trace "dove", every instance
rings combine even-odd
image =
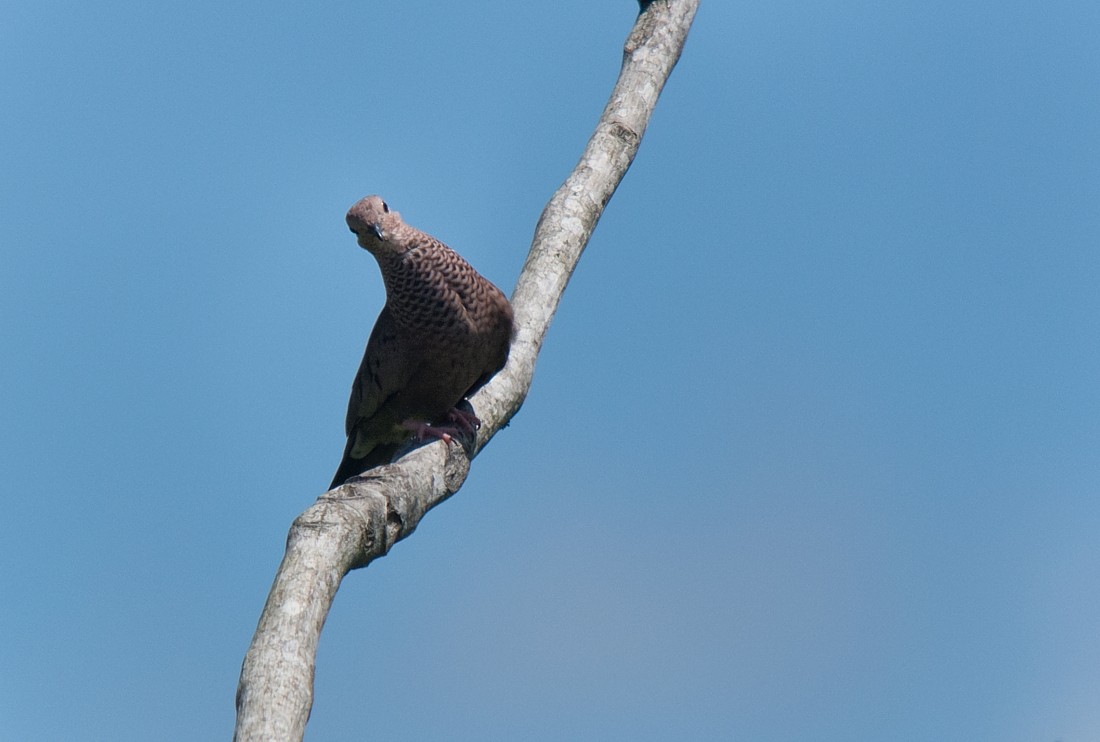
[[[474,432],[481,424],[475,413],[456,407],[485,384],[506,363],[513,333],[513,312],[506,295],[454,251],[435,238],[411,226],[378,195],[370,195],[355,203],[345,218],[359,245],[375,256],[385,285],[386,301],[374,325],[352,387],[345,424],[347,445],[330,489],[372,467],[388,463],[399,446],[414,435],[421,440],[434,436],[450,442],[455,434]]]

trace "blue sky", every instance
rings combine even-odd
[[[1083,2],[708,2],[704,4],[632,169],[606,211],[563,301],[522,412],[476,461],[467,485],[386,558],[346,578],[321,639],[310,740],[415,739],[1091,740],[1100,735],[1100,349],[1100,5]],[[0,295],[2,446],[8,489],[0,525],[0,737],[23,740],[183,740],[228,738],[238,671],[293,518],[323,490],[339,460],[348,387],[383,297],[376,268],[342,223],[348,205],[374,191],[510,291],[542,206],[575,163],[616,78],[633,2],[475,3],[12,3],[0,9]]]

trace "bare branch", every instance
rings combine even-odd
[[[532,245],[512,298],[517,330],[507,366],[471,400],[484,425],[465,450],[440,442],[416,447],[391,465],[376,468],[323,495],[292,523],[286,550],[244,661],[238,688],[235,740],[301,740],[311,709],[316,648],[328,610],[344,575],[387,553],[396,542],[412,533],[425,513],[462,487],[472,458],[518,412],[531,385],[537,355],[569,279],[605,207],[632,162],[661,90],[679,57],[699,0],[640,0],[641,12],[625,44],[622,70],[604,112],[576,168],[547,204],[536,228]]]

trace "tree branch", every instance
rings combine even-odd
[[[395,543],[412,533],[425,513],[460,489],[468,473],[471,459],[518,412],[531,386],[537,355],[569,279],[605,207],[632,162],[661,90],[679,57],[699,0],[638,0],[642,10],[625,44],[622,70],[604,112],[576,168],[547,204],[536,228],[533,242],[512,298],[517,330],[506,367],[471,400],[483,423],[475,439],[461,449],[441,442],[411,447],[393,464],[375,468],[324,494],[292,523],[284,556],[243,663],[238,689],[235,740],[301,740],[311,708],[316,647],[331,603],[344,575],[387,553]]]

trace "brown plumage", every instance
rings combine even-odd
[[[474,414],[455,409],[458,404],[486,383],[506,362],[513,330],[512,309],[505,295],[454,251],[436,239],[408,225],[379,196],[368,196],[353,205],[346,217],[349,228],[357,235],[359,245],[373,254],[381,270],[387,298],[368,341],[364,356],[353,384],[346,419],[347,446],[330,488],[369,468],[389,462],[398,447],[414,433],[421,438],[432,436],[448,439],[457,432],[474,430],[481,424]]]

